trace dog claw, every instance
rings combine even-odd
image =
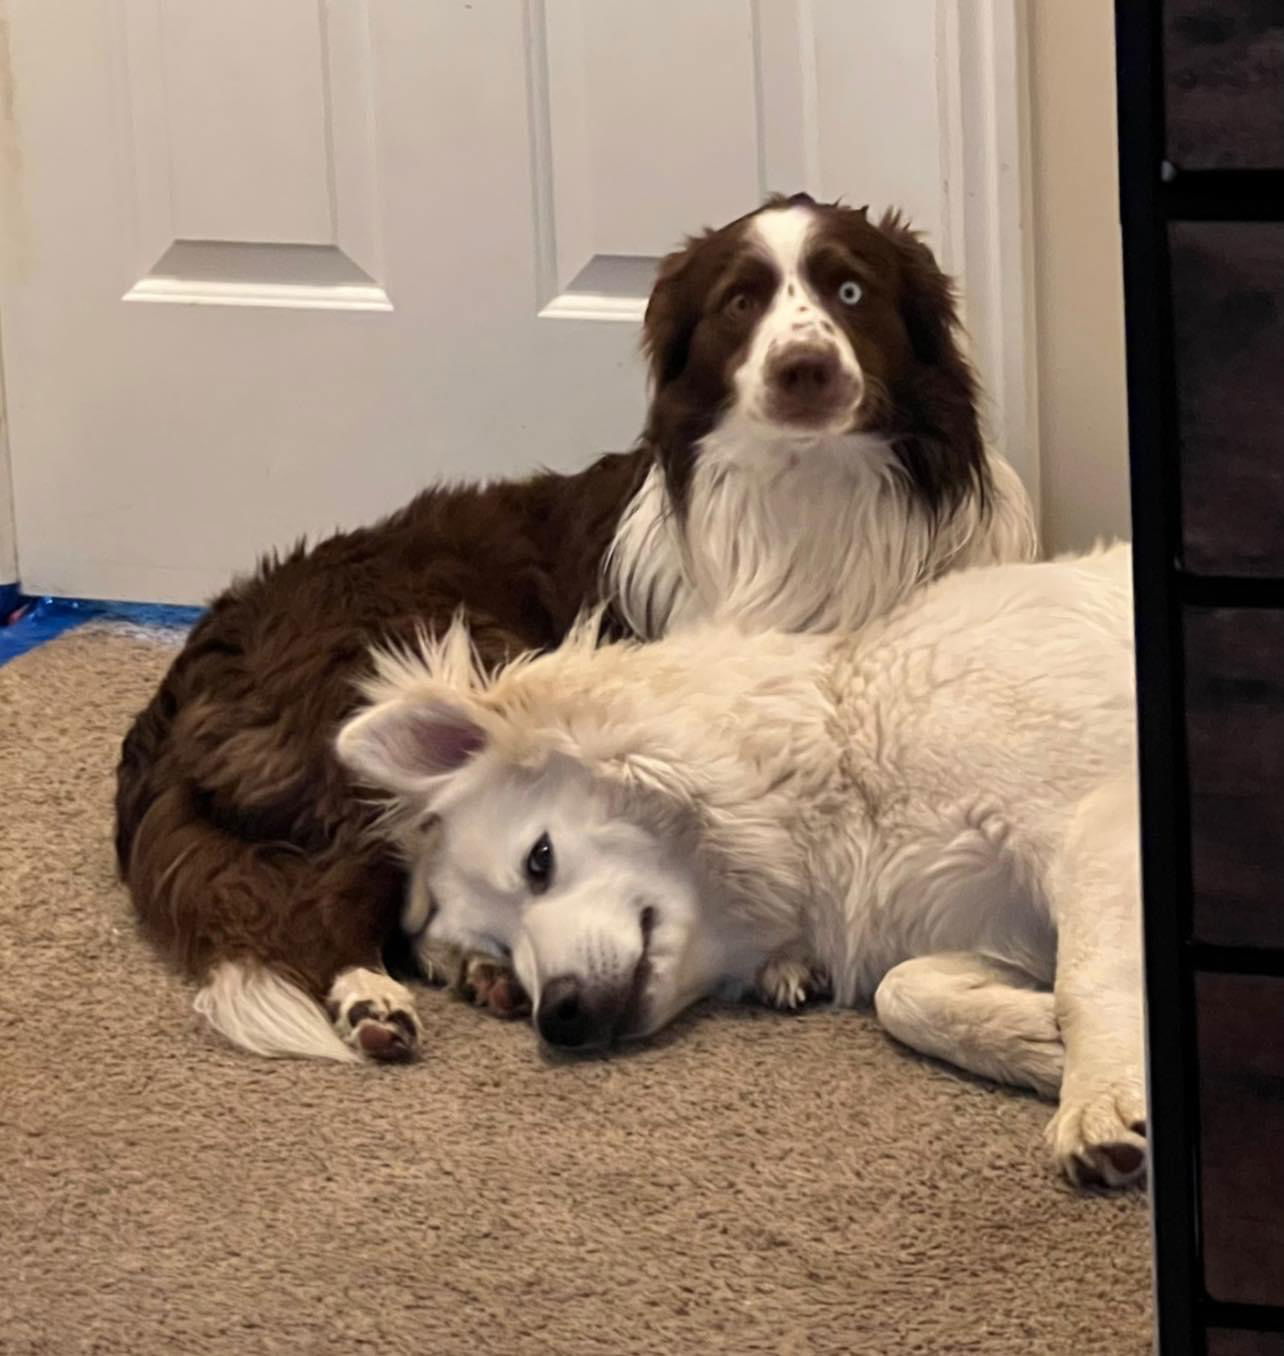
[[[759,970],[755,983],[756,994],[765,1005],[781,1010],[790,1011],[803,1007],[811,1000],[829,996],[831,989],[830,979],[821,968],[800,957],[788,955],[771,957]]]

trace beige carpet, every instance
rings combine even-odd
[[[1150,1350],[1147,1218],[1142,1197],[1079,1196],[1053,1178],[1040,1149],[1046,1107],[899,1053],[863,1015],[818,1013],[792,1018],[746,1010],[697,1013],[659,1043],[604,1062],[544,1063],[526,1028],[495,1023],[432,991],[421,997],[431,1052],[417,1067],[356,1069],[259,1061],[226,1049],[195,1026],[188,988],[165,973],[136,938],[109,854],[109,799],[118,740],[169,658],[153,638],[100,625],[83,628],[0,669],[0,1353],[147,1356],[376,1353],[513,1354],[902,1353],[1141,1353]]]

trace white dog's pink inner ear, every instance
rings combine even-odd
[[[438,775],[457,770],[483,749],[486,742],[486,732],[466,713],[444,704],[432,702],[423,706],[411,708],[411,715],[401,736],[405,743],[403,754],[409,759],[411,771]]]
[[[369,784],[397,791],[414,789],[427,777],[441,776],[458,770],[484,747],[487,735],[466,711],[437,700],[421,701],[398,699],[375,707],[349,724],[341,733],[337,744],[340,759]]]

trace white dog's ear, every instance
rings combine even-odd
[[[365,784],[396,792],[423,790],[426,781],[457,771],[485,747],[487,735],[467,710],[441,700],[397,698],[374,705],[348,721],[339,731],[335,746],[338,759]]]

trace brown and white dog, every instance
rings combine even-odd
[[[381,968],[382,948],[396,932],[406,886],[403,863],[369,832],[378,811],[353,790],[332,751],[334,731],[357,704],[371,644],[396,645],[444,628],[462,608],[483,664],[558,643],[582,608],[605,597],[622,627],[648,638],[718,612],[761,627],[816,631],[850,627],[885,611],[921,584],[959,566],[1030,557],[1036,542],[1029,505],[1014,473],[981,440],[975,380],[961,349],[952,287],[927,248],[894,213],[875,225],[861,212],[795,195],[693,239],[663,263],[643,324],[653,394],[645,432],[633,453],[604,457],[582,473],[475,487],[430,489],[386,521],[271,560],[215,600],[125,740],[118,774],[116,842],[121,872],[152,942],[201,984],[196,1007],[234,1044],[263,1055],[401,1059],[414,1055],[421,1035],[411,994]],[[505,984],[490,983],[491,1006],[504,1006]]]

